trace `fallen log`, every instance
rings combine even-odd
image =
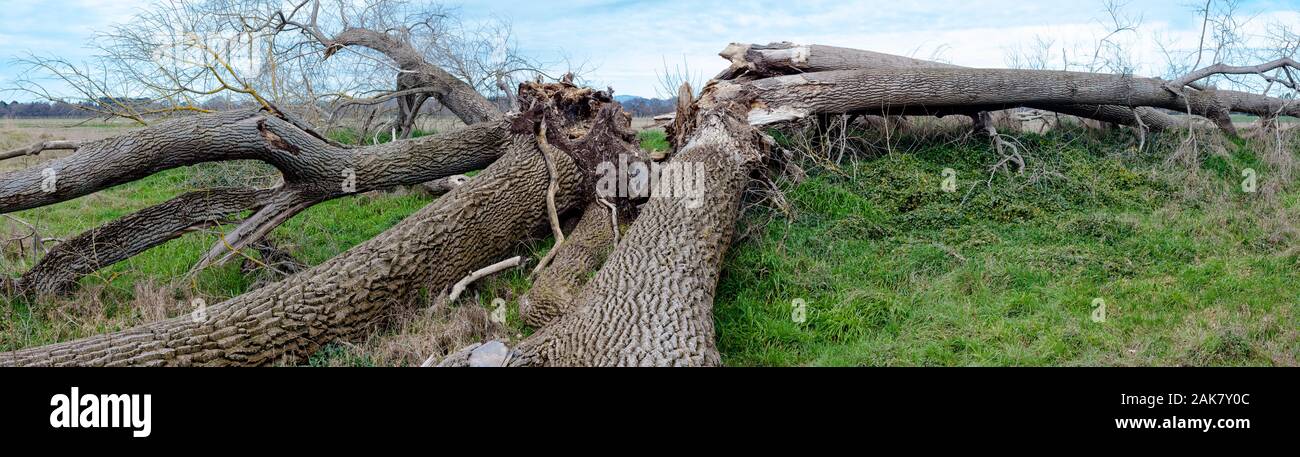
[[[547,190],[553,180],[545,165],[535,135],[540,122],[555,122],[549,143],[574,154],[573,143],[611,144],[627,140],[623,135],[596,139],[590,135],[610,131],[589,124],[627,122],[628,118],[606,96],[588,91],[576,94],[570,87],[539,87],[541,104],[532,112],[511,120],[512,138],[503,156],[480,174],[373,239],[355,247],[318,266],[206,309],[203,320],[187,315],[103,335],[0,354],[1,365],[257,365],[300,362],[327,342],[359,338],[376,320],[398,307],[413,306],[422,288],[441,290],[478,268],[499,260],[517,243],[545,223]],[[559,189],[554,198],[564,210],[582,204],[592,194],[584,191],[584,164],[609,158],[560,154],[554,162]],[[566,135],[573,132],[593,132],[575,139]],[[584,125],[560,123],[571,118]]]
[[[573,311],[559,318],[512,349],[508,363],[513,366],[580,365],[665,366],[713,366],[721,363],[716,347],[712,312],[713,300],[724,254],[731,241],[742,192],[749,180],[748,173],[765,159],[767,142],[745,122],[752,95],[742,86],[715,80],[694,107],[693,128],[683,133],[686,143],[670,160],[704,166],[706,189],[698,206],[683,198],[652,198],[642,209],[635,222],[576,301]]]
[[[20,293],[61,293],[70,291],[81,277],[196,229],[209,227],[247,210],[256,211],[217,241],[207,255],[196,262],[196,270],[225,261],[293,216],[317,203],[352,194],[404,185],[412,185],[485,167],[500,155],[509,136],[507,120],[478,124],[443,134],[361,148],[337,147],[282,119],[259,111],[240,111],[182,118],[101,141],[83,144],[75,154],[26,169],[0,175],[0,214],[61,202],[144,177],[163,170],[210,161],[250,159],[261,160],[278,168],[285,182],[275,189],[215,189],[187,194],[84,233],[59,246],[14,284]]]
[[[1281,100],[1230,91],[1208,90],[1178,94],[1168,90],[1162,80],[1128,76],[1056,71],[988,69],[944,69],[874,70],[840,70],[781,76],[756,80],[749,84],[758,92],[758,108],[749,114],[751,123],[758,125],[797,119],[820,113],[890,113],[895,109],[917,106],[930,110],[987,110],[1039,105],[1120,105],[1134,107],[1148,106],[1173,110],[1184,109],[1209,118],[1228,131],[1232,130],[1228,112],[1235,111],[1257,114],[1274,113],[1293,115],[1300,113],[1300,107]]]
[[[731,61],[731,66],[720,75],[727,79],[750,75],[761,77],[840,70],[879,69],[954,69],[965,68],[955,65],[863,50],[821,45],[800,45],[786,42],[763,45],[733,43],[721,52],[721,56]],[[1154,109],[1142,107],[1134,108],[1118,105],[1091,105],[1070,103],[1053,105],[1031,104],[1026,107],[1065,114],[1117,124],[1144,127],[1153,131],[1160,131],[1173,128],[1183,128],[1188,125],[1186,121]],[[930,106],[930,111],[923,111],[919,114],[949,114]]]

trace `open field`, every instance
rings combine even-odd
[[[777,178],[786,206],[751,194],[752,206],[737,231],[742,238],[729,250],[715,306],[720,348],[728,365],[1300,365],[1300,192],[1290,171],[1296,150],[1290,143],[1282,159],[1258,141],[1202,139],[1199,154],[1170,162],[1183,140],[1175,133],[1156,138],[1140,153],[1126,133],[1068,129],[1015,135],[1027,152],[1028,168],[1024,174],[988,173],[998,156],[987,143],[942,132],[906,132],[885,142],[872,132],[853,132],[846,161],[829,164],[826,151],[808,150],[799,138],[780,136],[782,147],[794,152],[807,175],[805,179]],[[263,273],[243,274],[235,263],[182,280],[191,263],[216,240],[215,232],[190,234],[84,279],[73,297],[33,301],[0,298],[0,351],[97,334],[187,312],[193,297],[213,302],[248,291]],[[272,237],[301,261],[315,265],[379,233],[430,201],[428,197],[399,192],[347,197],[313,207],[274,232]],[[51,238],[63,238],[208,183],[231,169],[197,166],[174,170],[68,202],[13,214]],[[309,361],[314,365],[385,365],[418,363],[431,327],[426,316],[399,316],[367,341],[332,344]],[[120,132],[129,125],[86,125],[65,129],[62,119],[0,123],[0,149],[42,139],[94,139]],[[461,306],[487,306],[497,296],[508,301],[510,331],[519,337],[532,333],[517,317],[517,298],[528,289],[527,270],[515,269],[480,282]],[[18,275],[35,260],[28,249],[4,245],[0,274]],[[1241,192],[1241,169],[1259,170],[1258,192]],[[551,242],[541,239],[525,242],[519,251],[536,261]],[[642,132],[643,148],[667,148],[661,130]],[[956,192],[942,191],[943,169],[956,171]],[[28,165],[51,156],[4,161],[1,170]],[[21,234],[23,226],[0,220],[0,233]],[[1092,320],[1098,298],[1107,306],[1103,323]],[[791,317],[796,302],[807,306],[803,323]]]
[[[7,119],[0,119],[0,151],[26,146],[39,141],[58,140],[90,141],[117,135],[128,129],[135,128],[136,124],[124,121],[111,121],[72,119],[59,118],[55,119]],[[68,151],[47,151],[40,158],[32,157],[21,157],[0,162],[0,171],[26,168],[42,161],[67,155]]]

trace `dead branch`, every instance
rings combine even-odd
[[[1239,75],[1252,74],[1261,76],[1271,83],[1281,84],[1293,90],[1297,89],[1294,81],[1278,79],[1267,75],[1268,71],[1283,69],[1300,69],[1300,65],[1290,57],[1285,57],[1257,65],[1241,66],[1235,66],[1219,63],[1202,68],[1169,82],[1171,90],[1179,91],[1184,87],[1214,75]]]
[[[192,272],[228,260],[297,213],[317,203],[353,193],[409,185],[482,168],[500,156],[509,134],[505,121],[475,125],[443,134],[361,148],[339,148],[280,118],[255,111],[236,111],[171,121],[116,137],[82,145],[75,154],[30,168],[0,175],[0,214],[61,202],[174,167],[215,160],[258,159],[277,167],[286,182],[276,190],[222,190],[184,196],[139,213],[118,228],[116,223],[103,227],[110,233],[123,230],[117,243],[106,245],[98,242],[70,243],[59,246],[67,256],[56,256],[26,274],[19,283],[35,293],[65,292],[80,276],[125,259],[200,226],[205,227],[241,211],[255,209],[255,213],[217,241]],[[55,189],[42,190],[50,174],[51,169],[57,177]],[[104,230],[86,232],[101,241],[112,239]],[[241,196],[232,201],[217,195]]]
[[[17,157],[37,155],[46,150],[75,150],[82,146],[80,142],[64,140],[50,141],[40,142],[23,148],[19,148],[0,153],[0,160],[4,160]]]
[[[511,268],[519,266],[522,262],[522,256],[515,256],[480,269],[471,273],[453,285],[446,299],[448,305],[453,304],[470,284],[486,276]]]

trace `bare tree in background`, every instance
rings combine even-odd
[[[702,89],[705,80],[702,72],[692,71],[684,55],[682,61],[675,64],[669,64],[666,58],[663,59],[662,69],[656,71],[656,75],[658,84],[655,89],[657,97],[667,99],[673,99],[679,97],[679,91],[684,85],[692,89],[692,98],[697,90]]]
[[[99,35],[93,43],[101,55],[83,65],[57,58],[33,56],[23,59],[32,70],[17,89],[45,99],[80,102],[97,115],[124,117],[143,124],[179,112],[206,112],[205,103],[222,96],[274,110],[283,109],[323,130],[344,118],[392,119],[388,125],[370,125],[362,130],[396,130],[400,139],[409,137],[422,107],[431,98],[468,124],[499,117],[502,111],[496,100],[508,104],[513,98],[512,87],[541,73],[541,64],[520,54],[508,22],[498,18],[470,26],[441,4],[386,0],[346,1],[342,0],[185,0],[161,3]],[[51,92],[44,82],[52,79],[77,92],[73,100]]]

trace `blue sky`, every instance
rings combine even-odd
[[[1058,47],[1075,48],[1095,41],[1103,32],[1097,20],[1104,15],[1100,1],[1036,2],[995,0],[839,1],[694,1],[568,0],[523,2],[485,1],[447,2],[471,22],[496,16],[511,19],[522,51],[552,62],[563,58],[591,65],[590,83],[613,86],[618,93],[651,96],[656,94],[656,71],[685,61],[696,71],[708,78],[726,65],[716,54],[729,42],[787,41],[847,46],[928,58],[935,57],[964,66],[1005,67],[1007,50],[1040,36],[1052,38]],[[126,20],[149,0],[94,1],[90,0],[0,0],[0,88],[7,87],[18,70],[8,59],[29,52],[79,59],[90,55],[84,44],[93,37],[92,31]],[[1126,11],[1144,18],[1141,34],[1132,36],[1134,59],[1153,65],[1162,61],[1153,42],[1158,38],[1181,47],[1194,47],[1201,23],[1188,0],[1130,0]],[[1269,22],[1289,23],[1300,31],[1300,0],[1245,0],[1243,10],[1252,14],[1251,30],[1261,33]],[[0,97],[15,98],[11,93],[0,92]],[[1153,66],[1147,73],[1160,71]]]

